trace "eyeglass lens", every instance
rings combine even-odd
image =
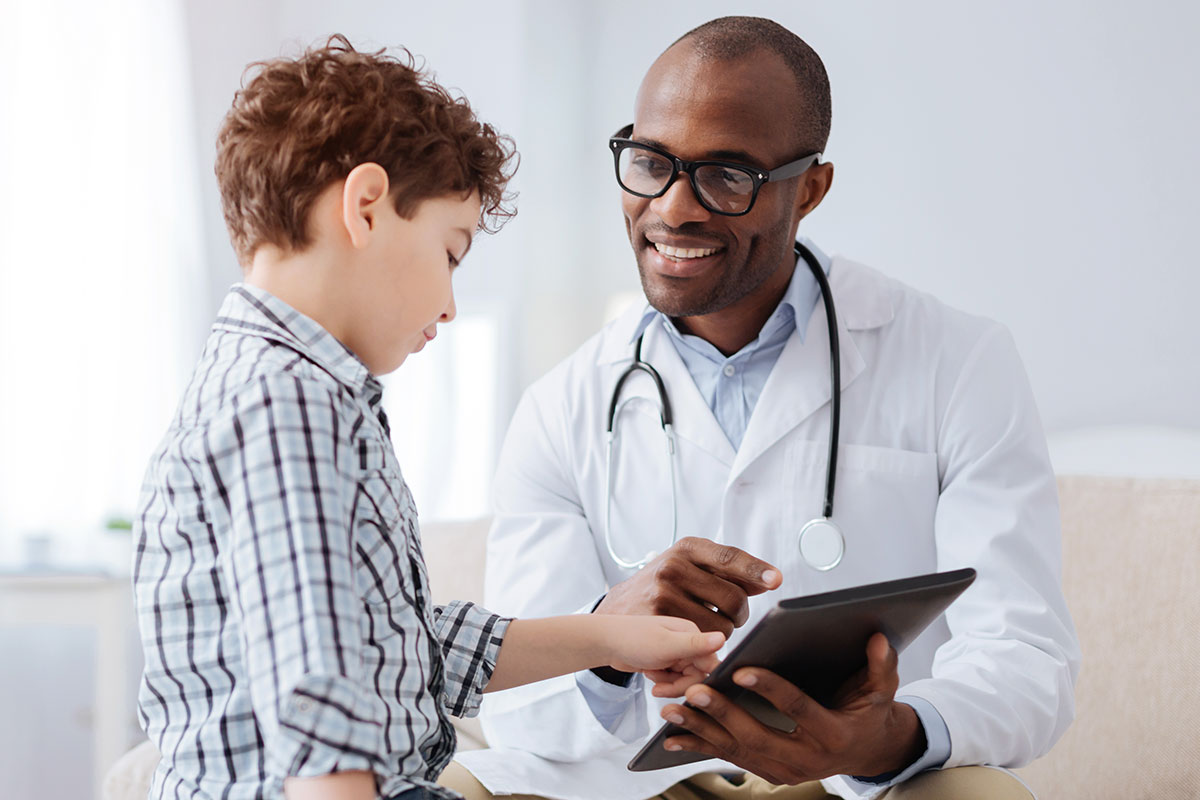
[[[734,167],[711,165],[696,167],[692,178],[702,204],[713,211],[728,213],[742,213],[749,207],[754,195],[754,181],[749,173]],[[657,195],[671,179],[674,169],[673,162],[660,154],[634,146],[627,146],[619,153],[618,172],[621,184],[630,192],[641,195]]]

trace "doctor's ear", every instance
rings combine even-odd
[[[792,225],[796,225],[820,204],[832,186],[834,171],[834,165],[830,162],[823,162],[812,166],[799,177],[793,210]]]
[[[387,173],[378,163],[364,163],[355,167],[346,178],[342,193],[342,219],[352,246],[358,249],[365,247],[371,233],[376,227],[379,214],[384,210],[383,206],[390,203],[389,192],[389,181]]]

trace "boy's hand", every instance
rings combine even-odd
[[[690,686],[701,681],[720,664],[715,652],[725,643],[725,635],[719,632],[702,633],[692,621],[672,617],[615,615],[608,617],[609,643],[613,655],[610,664],[613,668],[626,672],[643,672],[654,682],[653,695],[663,697],[679,697]]]
[[[705,672],[694,666],[688,666],[681,672],[659,671],[647,671],[643,673],[653,682],[652,695],[656,697],[682,697],[690,686],[703,682],[711,671]]]

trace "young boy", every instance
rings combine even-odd
[[[266,62],[237,96],[219,134],[216,168],[225,216],[245,277],[228,294],[182,403],[148,470],[139,506],[133,583],[147,665],[139,697],[140,721],[163,755],[150,791],[151,798],[410,798],[455,796],[434,783],[456,747],[448,716],[474,714],[484,692],[602,665],[641,671],[676,693],[715,666],[721,634],[702,634],[689,622],[658,617],[579,616],[511,622],[467,603],[431,606],[413,502],[392,452],[377,376],[392,371],[456,315],[450,277],[471,246],[474,232],[511,214],[503,205],[512,153],[507,141],[427,77],[396,58],[357,52],[340,36],[298,58]]]

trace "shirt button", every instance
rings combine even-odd
[[[724,365],[723,371],[724,375],[728,377],[732,377],[736,372],[736,368],[731,364]]]

